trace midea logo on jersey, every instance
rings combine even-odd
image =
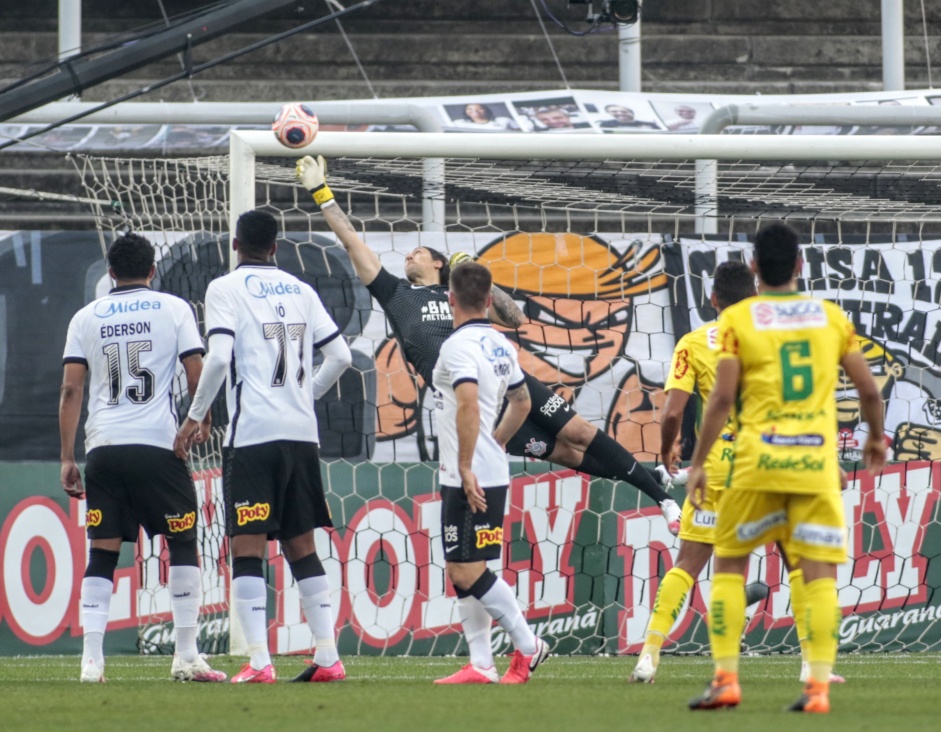
[[[301,288],[296,284],[280,282],[276,284],[265,283],[258,275],[250,275],[245,280],[246,287],[252,296],[258,298],[266,298],[270,296],[297,295],[301,295]]]
[[[493,342],[488,336],[482,336],[479,341],[486,360],[493,362],[499,358],[508,358],[509,354],[506,348]]]
[[[100,301],[96,303],[93,311],[97,318],[107,318],[118,314],[131,313],[143,311],[157,310],[161,309],[161,301],[131,300],[133,301],[112,300],[107,301]]]

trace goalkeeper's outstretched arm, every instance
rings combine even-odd
[[[336,202],[332,192],[326,183],[326,162],[322,156],[318,156],[316,160],[306,155],[297,162],[295,176],[311,194],[315,202],[320,208],[325,220],[348,252],[356,274],[366,286],[370,285],[378,274],[382,266],[377,254],[362,241],[352,224]]]

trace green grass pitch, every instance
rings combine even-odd
[[[0,727],[11,730],[103,731],[174,730],[249,732],[254,730],[399,731],[463,732],[467,730],[570,731],[614,730],[623,731],[769,732],[890,730],[901,732],[941,729],[938,713],[938,685],[941,680],[941,654],[843,655],[837,664],[848,683],[831,688],[833,711],[829,716],[798,715],[781,711],[799,696],[798,661],[794,656],[748,657],[742,660],[743,703],[738,709],[715,712],[689,712],[685,702],[701,691],[712,670],[706,657],[665,657],[655,685],[628,685],[625,681],[636,658],[551,657],[526,686],[441,687],[432,685],[432,680],[456,670],[466,658],[345,658],[348,681],[335,684],[292,684],[284,682],[304,668],[301,658],[281,657],[275,663],[282,680],[277,685],[183,684],[169,680],[170,658],[114,656],[107,660],[108,684],[80,685],[78,657],[0,658],[0,691],[4,698]],[[242,658],[212,658],[212,664],[230,674],[238,670]],[[502,671],[508,662],[498,659]]]

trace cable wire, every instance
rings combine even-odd
[[[926,58],[928,78],[928,85],[929,89],[933,89],[932,76],[932,71],[927,26],[926,13],[924,0],[920,0],[923,28],[924,43]]]
[[[537,6],[535,0],[531,0],[531,3],[549,47],[566,89],[571,89],[560,60],[553,43],[548,33],[548,31]]]
[[[364,67],[361,62],[339,19],[335,21],[340,33],[352,55],[354,60],[368,88],[370,93],[374,99],[379,99],[379,95],[376,92],[370,80]],[[336,0],[325,0],[329,11],[331,4],[335,9],[342,10],[345,8]]]

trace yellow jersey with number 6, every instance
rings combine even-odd
[[[739,427],[730,482],[731,489],[792,493],[817,493],[841,490],[836,445],[837,434],[836,393],[839,363],[845,354],[860,350],[854,327],[836,304],[795,293],[766,294],[746,299],[724,310],[719,318],[719,361],[736,358],[740,363],[738,406]]]

